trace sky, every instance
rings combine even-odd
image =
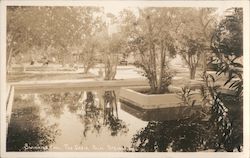
[[[114,7],[110,5],[106,5],[105,7],[104,5],[104,9],[106,13],[111,13],[115,15],[118,15],[120,11],[121,11],[125,8],[127,7],[119,5],[118,5]]]
[[[111,13],[115,15],[119,15],[119,12],[126,8],[128,8],[128,6],[118,5],[114,6],[110,5],[106,5],[105,4],[104,9],[106,13]],[[222,16],[225,10],[229,8],[226,6],[219,6],[221,7],[217,7],[217,14],[220,16]],[[131,6],[130,8],[132,8]]]

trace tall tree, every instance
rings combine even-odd
[[[176,52],[174,44],[174,38],[173,33],[177,26],[174,19],[176,12],[176,8],[145,8],[139,9],[139,13],[138,17],[137,17],[127,10],[127,17],[124,17],[124,27],[123,29],[128,31],[129,35],[128,37],[131,49],[136,53],[137,59],[136,66],[142,68],[144,75],[148,78],[151,89],[151,93],[164,93],[168,91],[168,87],[171,83],[172,75],[170,70],[168,66],[169,57],[174,55]]]
[[[104,54],[105,55],[100,57],[104,65],[104,70],[105,74],[104,79],[107,80],[111,80],[115,79],[115,77],[120,58],[126,51],[126,42],[124,34],[125,33],[120,30],[120,22],[117,17],[113,14],[109,13],[105,15],[105,17],[106,25],[104,26],[102,31],[99,35],[97,40],[99,49],[98,49],[100,53]]]
[[[183,36],[183,38],[180,43],[181,47],[181,49],[179,45],[180,50],[179,51],[179,55],[180,53],[182,57],[188,66],[190,74],[190,79],[195,79],[196,71],[202,52],[203,50],[204,52],[204,45],[202,45],[200,41],[191,38],[187,36]]]
[[[195,79],[196,70],[197,66],[201,63],[203,63],[203,71],[206,71],[207,60],[206,59],[207,53],[211,52],[210,45],[213,30],[214,30],[215,19],[214,18],[214,13],[215,9],[211,8],[198,8],[200,9],[192,8],[186,8],[188,9],[184,9],[178,14],[180,22],[179,29],[178,27],[177,33],[179,54],[180,54],[188,66],[190,73],[190,79]],[[203,59],[202,61],[200,60]]]

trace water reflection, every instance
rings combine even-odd
[[[7,144],[7,151],[75,151],[72,149],[63,147],[66,143],[69,147],[78,147],[77,151],[126,151],[149,152],[160,151],[158,152],[177,151],[189,152],[209,150],[218,148],[218,139],[217,132],[211,128],[208,122],[202,120],[203,116],[196,114],[191,118],[183,120],[164,121],[168,116],[166,115],[174,112],[163,113],[161,112],[150,113],[155,117],[151,117],[149,121],[143,121],[126,112],[121,110],[122,108],[117,98],[117,91],[109,90],[110,91],[98,89],[90,91],[53,93],[49,94],[24,94],[16,95],[14,99],[12,115],[10,123],[8,127]],[[241,138],[236,138],[231,142],[237,145],[237,140],[242,139],[242,134],[234,130],[235,135]],[[232,116],[241,118],[242,109],[237,109]],[[240,121],[232,126],[236,127],[241,126]],[[234,103],[229,107],[233,108]],[[141,112],[137,110],[133,113]],[[92,146],[98,146],[96,149]]]
[[[64,109],[66,105],[71,113],[76,113],[80,106],[81,105],[77,104],[81,98],[82,94],[83,93],[64,92],[66,93],[61,93],[45,94],[41,94],[37,96],[39,97],[35,99],[40,100],[46,107],[45,112],[46,110],[47,115],[51,115],[59,119],[64,112]]]
[[[115,91],[105,91],[104,96],[103,94],[104,102],[104,124],[110,129],[111,133],[112,136],[116,136],[119,132],[122,133],[127,133],[128,131],[128,129],[125,123],[125,122],[118,118],[117,98]]]
[[[47,151],[51,148],[51,144],[55,142],[55,140],[56,136],[60,135],[60,130],[58,130],[58,124],[55,123],[50,125],[48,124],[47,123],[45,119],[41,117],[40,113],[40,109],[37,105],[36,107],[34,101],[31,97],[25,97],[19,96],[15,98],[14,103],[17,105],[13,110],[11,121],[8,127],[7,142],[7,151]]]
[[[80,117],[81,122],[84,126],[83,136],[86,137],[87,137],[87,132],[90,131],[93,133],[99,133],[101,129],[101,109],[97,107],[97,105],[95,101],[94,94],[91,92],[87,92],[86,98],[82,105],[84,109],[85,114],[79,114],[79,119]]]
[[[172,151],[177,152],[175,151],[191,152],[198,151],[205,148],[204,138],[206,135],[205,123],[197,120],[194,124],[189,120],[180,120],[178,121],[168,121],[160,122],[158,121],[148,122],[147,126],[139,131],[133,136],[131,149],[127,147],[125,151],[148,152],[152,152],[156,151],[161,152]]]
[[[72,113],[77,115],[84,127],[83,134],[84,137],[87,137],[88,132],[99,134],[101,130],[101,128],[105,127],[109,129],[112,136],[116,136],[119,133],[125,133],[129,130],[126,126],[125,122],[118,118],[117,98],[115,90],[109,91],[98,91],[99,99],[96,92],[92,91],[74,92],[70,92],[54,94],[43,94],[39,95],[40,100],[46,105],[45,112],[46,110],[47,115],[51,115],[56,118],[60,119],[61,115],[63,115],[65,106]]]
[[[69,92],[53,94],[42,94],[38,95],[39,100],[46,106],[45,110],[47,115],[49,115],[59,119],[64,112],[66,107],[72,114],[78,115],[77,116],[84,127],[83,136],[86,137],[89,132],[99,134],[103,127],[109,130],[111,136],[116,136],[119,134],[127,134],[128,130],[126,123],[118,117],[118,107],[117,102],[118,104],[116,93],[114,90],[108,91],[98,90],[100,91],[91,91],[73,92]]]
[[[99,134],[102,128],[108,128],[110,132],[110,135],[115,136],[119,135],[117,133],[123,134],[127,133],[128,129],[125,122],[118,118],[117,98],[115,90],[107,91],[100,91],[96,92],[92,91],[84,91],[76,93],[77,92],[68,92],[56,94],[43,94],[39,95],[43,103],[47,105],[46,112],[49,115],[51,115],[59,119],[62,114],[63,114],[65,106],[69,109],[70,112],[77,115],[84,127],[83,136],[86,137],[88,132]],[[99,98],[97,97],[99,93]]]
[[[99,93],[99,94],[103,94],[99,99],[95,98],[98,97],[92,92],[86,92],[86,98],[83,104],[85,114],[80,114],[79,117],[84,126],[84,129],[83,134],[86,138],[88,130],[92,132],[90,133],[100,133],[101,129],[106,127],[110,131],[110,135],[113,136],[117,136],[119,132],[121,134],[127,133],[128,129],[125,122],[118,118],[117,98],[116,95],[115,91],[104,91],[104,93],[100,92]],[[100,104],[103,103],[103,105]]]

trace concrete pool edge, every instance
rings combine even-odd
[[[8,94],[6,102],[6,116],[7,128],[8,130],[8,125],[10,122],[11,117],[12,109],[14,98],[15,90],[14,86],[10,86],[9,91],[8,89]]]
[[[161,94],[156,94],[150,95],[139,92],[141,90],[146,89],[149,87],[138,86],[136,87],[131,87],[121,88],[120,95],[120,99],[131,103],[143,109],[155,109],[164,108],[177,107],[181,106],[182,102],[183,102],[180,97],[177,93],[181,92],[181,88],[179,87],[171,86],[170,88],[172,92],[173,93]],[[194,100],[196,100],[195,104],[201,104],[200,100],[202,100],[202,97],[200,93],[196,92],[194,92],[192,98]]]

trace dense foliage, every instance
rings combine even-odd
[[[224,19],[222,19],[214,33],[211,44],[211,47],[216,57],[214,60],[219,63],[218,66],[219,68],[217,74],[219,75],[224,74],[228,74],[228,78],[226,82],[225,81],[225,85],[229,85],[229,89],[230,88],[236,91],[237,95],[237,96],[242,97],[243,85],[243,75],[242,77],[243,67],[242,62],[241,62],[243,54],[243,12],[242,8],[233,8],[228,10],[227,9],[227,14]]]
[[[12,60],[20,56],[21,60],[15,62],[26,62],[36,60],[38,61],[44,58],[50,61],[54,58],[56,63],[67,64],[75,62],[70,60],[74,53],[84,54],[83,59],[83,63],[87,66],[84,66],[88,72],[89,66],[94,64],[88,62],[95,62],[92,59],[94,55],[96,47],[95,40],[96,35],[101,31],[104,25],[101,15],[102,11],[101,8],[93,7],[7,7],[7,66],[10,66]],[[31,52],[33,53],[27,52],[35,47],[35,50]],[[39,53],[36,49],[41,50]],[[53,48],[53,51],[50,49]]]

